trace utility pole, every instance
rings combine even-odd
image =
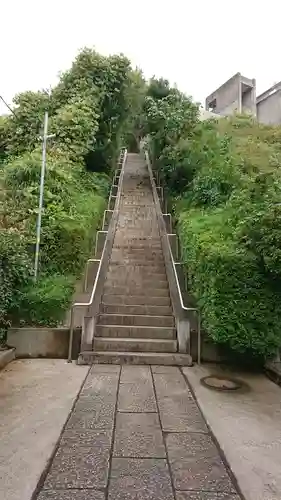
[[[5,105],[14,116],[17,117],[17,116],[13,110],[7,103],[1,95],[0,94],[0,98]]]
[[[47,140],[55,136],[55,134],[47,135],[48,131],[48,112],[46,110],[44,120],[44,130],[42,140],[42,156],[41,175],[40,182],[39,203],[37,220],[36,235],[36,247],[35,252],[34,275],[34,281],[37,282],[39,259],[40,244],[41,230],[41,225],[43,205],[44,189],[44,185],[46,165],[46,156]]]

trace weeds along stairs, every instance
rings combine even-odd
[[[123,177],[119,187],[120,191],[119,212],[113,242],[104,278],[98,311],[91,327],[92,331],[91,350],[82,347],[78,360],[78,364],[111,363],[190,365],[191,361],[190,355],[178,352],[178,342],[167,277],[150,177],[147,166],[140,154],[128,154],[123,169]]]

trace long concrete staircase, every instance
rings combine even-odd
[[[190,364],[190,356],[178,353],[177,336],[171,302],[156,213],[148,170],[142,157],[136,154],[129,154],[125,165],[120,203],[119,217],[101,302],[94,333],[93,351],[80,354],[80,362],[95,363],[123,363],[185,365]]]

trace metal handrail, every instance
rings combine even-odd
[[[175,263],[171,247],[169,240],[168,235],[166,235],[172,264],[175,276],[177,288],[178,290],[180,301],[181,306],[183,310],[190,312],[196,312],[197,316],[197,320],[198,340],[198,348],[197,346],[198,351],[197,355],[198,359],[197,360],[199,366],[201,363],[201,321],[200,312],[198,308],[194,308],[188,307],[185,306],[184,303],[181,290],[177,273],[176,269],[176,265],[182,265],[182,263],[180,262]]]
[[[72,363],[72,346],[73,342],[74,322],[74,312],[75,308],[82,307],[88,307],[92,305],[94,298],[100,273],[103,260],[106,248],[106,243],[108,238],[108,234],[104,244],[104,245],[101,257],[99,260],[99,264],[92,291],[90,298],[88,302],[77,302],[73,304],[71,309],[70,326],[69,344],[68,353],[68,360],[67,358],[68,363]],[[124,149],[124,153],[120,155],[119,164],[122,164],[121,168],[121,172],[119,178],[117,196],[115,201],[115,205],[114,210],[110,210],[110,212],[118,212],[119,208],[121,196],[121,189],[123,178],[124,172],[124,168],[127,156],[127,149]],[[104,215],[104,221],[105,219],[105,213]],[[104,211],[109,212],[109,210]]]
[[[183,311],[190,312],[195,312],[197,315],[198,343],[198,347],[197,360],[199,366],[201,363],[201,318],[199,309],[197,308],[185,307],[180,286],[175,263],[167,231],[165,231],[165,235],[168,246],[174,274],[181,307]],[[145,151],[146,162],[151,170],[151,165],[149,157],[148,151]],[[156,186],[155,181],[152,174],[152,180],[156,188]],[[156,189],[156,193],[159,201],[159,195]],[[160,200],[159,203],[160,205]],[[162,215],[163,217],[163,212]]]

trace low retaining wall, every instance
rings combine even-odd
[[[9,363],[15,359],[15,349],[11,348],[12,349],[2,350],[0,352],[0,370],[1,370]]]
[[[68,354],[69,332],[69,328],[40,328],[29,327],[25,328],[11,328],[8,332],[7,344],[17,349],[15,353],[16,358],[57,358],[66,359]],[[73,359],[77,359],[80,351],[81,335],[81,329],[74,329],[73,342]]]
[[[202,331],[201,334],[201,361],[208,363],[227,363],[228,361],[227,357],[221,346],[213,342],[208,336],[206,332]],[[197,332],[193,331],[191,333],[191,354],[192,358],[196,363],[197,359],[197,353],[198,349],[197,338]]]

